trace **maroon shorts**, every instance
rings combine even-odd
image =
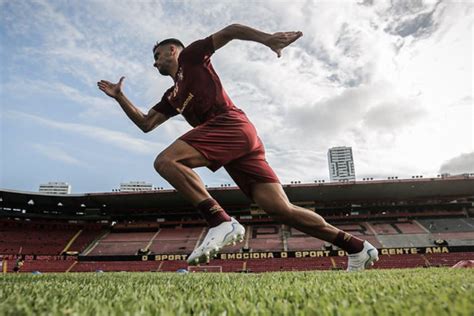
[[[250,198],[252,198],[251,193],[252,183],[279,183],[280,181],[266,160],[264,146],[257,134],[256,129],[243,112],[237,109],[219,115],[201,125],[196,127],[179,138],[198,150],[211,164],[207,167],[214,172],[223,166],[242,191]]]

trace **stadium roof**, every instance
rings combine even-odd
[[[358,181],[284,185],[284,189],[291,201],[298,203],[311,202],[339,204],[361,203],[381,201],[420,201],[433,199],[440,201],[449,201],[459,199],[474,198],[474,176],[467,175],[458,177],[372,181]],[[162,190],[132,193],[126,192],[96,193],[60,195],[46,195],[33,192],[27,192],[8,190],[0,190],[0,202],[1,210],[5,212],[28,210],[28,213],[41,213],[45,214],[44,210],[51,210],[50,214],[55,214],[55,210],[59,210],[63,213],[83,211],[87,214],[93,214],[97,215],[112,212],[154,211],[155,212],[193,208],[176,190]],[[250,208],[251,202],[240,190],[234,187],[224,187],[222,188],[210,188],[208,192],[225,207]]]

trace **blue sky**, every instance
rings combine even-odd
[[[119,107],[95,87],[99,79],[115,80],[126,75],[125,93],[145,113],[173,82],[153,69],[151,49],[156,41],[168,37],[178,37],[187,45],[194,40],[205,37],[232,23],[246,24],[267,32],[301,30],[305,35],[278,58],[267,48],[254,43],[234,41],[214,55],[213,63],[234,103],[245,111],[255,124],[267,148],[267,158],[285,184],[295,180],[306,182],[328,178],[327,149],[336,146],[353,146],[357,178],[370,177],[383,179],[389,176],[410,177],[414,175],[434,176],[441,172],[474,172],[472,51],[473,5],[470,1],[275,1],[36,1],[0,1],[0,58],[1,188],[37,191],[39,184],[51,181],[64,181],[71,184],[73,192],[108,192],[127,181],[148,181],[159,187],[170,186],[154,172],[153,162],[157,154],[175,139],[190,128],[181,117],[176,117],[149,134],[144,134],[128,120]],[[212,186],[233,182],[222,170],[214,174],[204,169],[198,169],[205,183]]]

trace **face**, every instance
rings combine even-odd
[[[154,65],[162,75],[166,76],[171,75],[171,72],[174,65],[177,64],[177,49],[173,44],[170,44],[157,47],[154,52],[154,61],[155,59]]]

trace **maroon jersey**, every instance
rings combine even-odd
[[[154,106],[153,109],[169,117],[171,117],[181,113],[190,125],[195,127],[208,121],[218,115],[229,111],[230,109],[237,109],[224,90],[217,74],[213,68],[210,59],[215,50],[213,44],[212,35],[204,39],[196,41],[191,44],[182,51],[178,59],[178,68],[174,86],[167,90],[159,103]]]

